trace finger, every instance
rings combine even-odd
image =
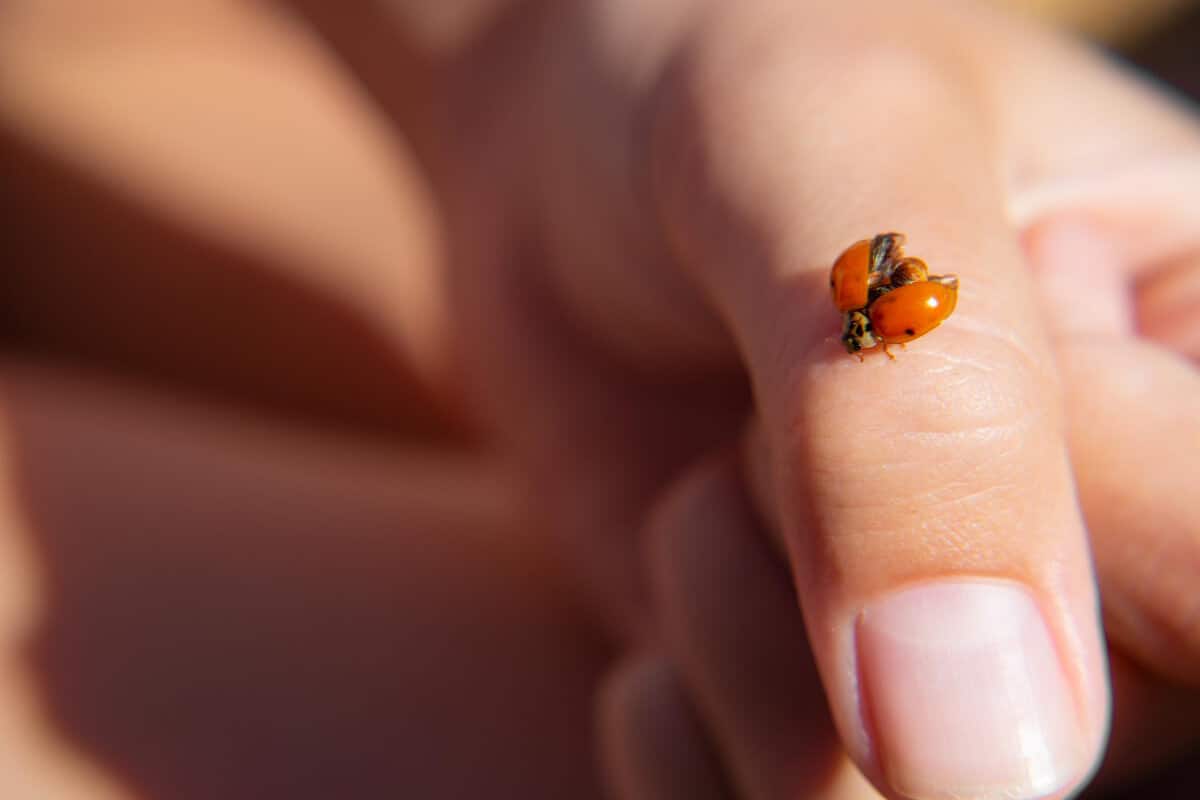
[[[1200,537],[1188,503],[1187,474],[1200,445],[1194,396],[1199,388],[1193,368],[1161,348],[1132,338],[1134,307],[1140,332],[1186,356],[1189,319],[1187,280],[1190,256],[1141,269],[1138,251],[1156,247],[1154,237],[1129,240],[1120,227],[1099,225],[1077,208],[1067,208],[1030,227],[1024,237],[1063,370],[1071,454],[1099,577],[1112,663],[1114,698],[1112,737],[1094,788],[1104,792],[1160,767],[1200,737],[1195,714],[1200,695],[1196,688],[1194,608],[1189,587],[1197,583],[1196,552]],[[1159,208],[1159,220],[1170,220],[1181,204],[1167,200],[1163,184],[1140,198],[1144,208]],[[1145,273],[1136,292],[1130,275]]]
[[[668,650],[707,725],[741,799],[768,800],[797,797],[842,800],[878,797],[845,757],[830,718],[821,685],[809,650],[788,573],[769,545],[732,466],[726,463],[707,463],[693,469],[671,491],[653,515],[649,538],[652,587]]]
[[[1200,358],[1200,227],[1196,211],[1200,173],[1200,147],[1194,155],[1147,167],[1138,167],[1058,193],[1026,226],[1022,239],[1043,301],[1043,315],[1055,336],[1143,336],[1195,360]]]
[[[600,697],[600,741],[607,781],[614,797],[623,800],[671,800],[675,798],[694,798],[698,800],[729,800],[733,797],[726,788],[724,774],[684,689],[670,664],[661,658],[642,658],[622,664],[607,680]]]
[[[730,13],[696,47],[665,91],[655,182],[675,245],[737,337],[755,383],[794,580],[835,720],[850,751],[881,789],[895,796],[1062,797],[1083,779],[1097,759],[1107,724],[1107,690],[1093,579],[1068,461],[1053,362],[1031,282],[1006,217],[1004,190],[996,175],[1000,156],[987,105],[972,106],[971,70],[950,54],[919,54],[904,46],[880,46],[903,38],[900,32],[863,32],[871,48],[766,47],[788,21],[738,31],[739,15]],[[961,287],[956,315],[893,363],[881,357],[860,365],[837,350],[836,325],[824,288],[829,265],[844,245],[884,229],[907,232],[909,251],[939,273],[958,273]],[[872,127],[858,124],[866,108],[890,120],[885,148]],[[805,80],[830,69],[839,76],[836,95]],[[821,109],[821,127],[811,125],[812,109]]]
[[[1137,73],[1120,69],[1119,62],[1081,47],[1051,41],[1046,33],[1030,29],[1021,37],[1002,37],[998,94],[1012,160],[1009,214],[1043,254],[1032,253],[1039,280],[1053,295],[1047,315],[1049,323],[1075,329],[1130,328],[1194,359],[1200,358],[1200,208],[1196,198],[1200,179],[1200,125],[1194,109],[1166,93],[1152,91]],[[1062,86],[1068,85],[1078,102],[1063,102]]]
[[[1195,671],[1186,675],[1183,686],[1162,677],[1180,672],[1172,658],[1164,669],[1159,660],[1147,658],[1135,640],[1146,632],[1136,630],[1134,640],[1118,636],[1127,626],[1115,626],[1110,618],[1106,623],[1107,634],[1117,637],[1110,647],[1113,700],[1112,736],[1093,788],[1103,797],[1115,786],[1122,786],[1176,758],[1200,738],[1200,691],[1188,685],[1195,683]],[[1155,544],[1163,535],[1157,526],[1178,520],[1179,505],[1188,503],[1187,494],[1157,497],[1166,513],[1155,507],[1155,498],[1140,498],[1134,503],[1146,509],[1135,530],[1115,527],[1103,515],[1107,506],[1120,501],[1106,497],[1103,488],[1120,480],[1102,481],[1091,491],[1085,488],[1097,474],[1094,464],[1120,459],[1119,453],[1141,450],[1141,442],[1108,435],[1111,427],[1130,427],[1126,417],[1138,417],[1145,409],[1115,407],[1110,413],[1105,403],[1092,400],[1088,409],[1103,408],[1099,416],[1072,415],[1070,433],[1073,462],[1078,466],[1082,496],[1096,495],[1104,502],[1099,506],[1083,505],[1096,551],[1113,552],[1114,548],[1097,537],[1115,534],[1124,550],[1137,549],[1137,558],[1143,561],[1153,558]],[[1070,344],[1062,346],[1072,354],[1063,360],[1072,366],[1070,372],[1088,379],[1100,372],[1118,381],[1137,371],[1121,370],[1123,362],[1139,360],[1124,341],[1076,343],[1093,356],[1093,364],[1079,358]],[[769,465],[760,432],[755,428],[747,439],[745,451],[749,489],[755,493],[755,505],[770,512],[779,508],[769,484]],[[1115,602],[1138,609],[1140,593],[1127,597],[1123,569],[1117,553],[1108,567],[1123,580],[1105,583],[1108,570],[1101,568],[1105,614],[1109,617],[1110,593],[1119,596]],[[1147,613],[1175,619],[1177,629],[1181,614],[1186,617],[1190,601],[1179,607],[1161,606]],[[1103,396],[1082,382],[1077,385],[1068,378],[1068,396]],[[1149,360],[1160,365],[1179,361],[1159,351]],[[1085,456],[1091,449],[1105,450],[1105,457],[1098,462]],[[1125,353],[1127,358],[1108,359],[1110,349]],[[1178,572],[1186,576],[1191,564],[1190,556]],[[778,530],[780,520],[771,517],[767,523]],[[1158,389],[1172,388],[1171,397],[1177,388],[1159,384]],[[1122,496],[1130,489],[1122,486],[1117,493]],[[1133,350],[1154,349],[1139,344]],[[1095,439],[1104,444],[1088,444]]]
[[[1169,262],[1153,274],[1148,276],[1140,283],[1137,304],[1139,326],[1144,335],[1161,343],[1172,350],[1188,357],[1195,363],[1200,364],[1200,243],[1195,252]]]
[[[1038,277],[1044,309],[1056,336],[1056,348],[1063,375],[1071,456],[1101,584],[1107,635],[1151,671],[1188,684],[1200,681],[1200,634],[1197,630],[1200,608],[1192,587],[1200,583],[1200,524],[1189,503],[1194,461],[1200,450],[1200,378],[1191,365],[1161,347],[1133,338],[1134,291],[1126,276],[1134,269],[1120,231],[1081,221],[1078,210],[1061,212],[1032,227],[1024,239]],[[1138,306],[1187,305],[1188,264],[1151,276],[1152,287],[1141,291]],[[1176,337],[1158,336],[1167,346],[1184,344]],[[1172,326],[1163,320],[1150,332],[1161,334]],[[1161,195],[1146,200],[1162,203]],[[1180,290],[1174,297],[1164,289]]]
[[[1064,220],[1057,220],[1034,227],[1024,235],[1024,243],[1035,277],[1044,318],[1053,336],[1079,338],[1101,336],[1110,340],[1134,335],[1135,311],[1125,264],[1106,239],[1094,235],[1090,227]]]
[[[1102,582],[1105,625],[1109,637],[1148,668],[1177,682],[1200,686],[1200,521],[1194,507],[1196,457],[1200,452],[1200,379],[1192,365],[1150,344],[1096,339],[1061,344],[1060,359],[1066,374],[1065,386],[1072,413],[1068,420],[1072,460],[1075,465],[1080,497],[1091,533],[1096,568]]]

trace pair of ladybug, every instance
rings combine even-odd
[[[899,233],[884,233],[852,244],[836,260],[830,273],[830,286],[835,307],[845,315],[841,339],[848,352],[863,360],[862,351],[880,347],[891,360],[896,357],[887,349],[890,344],[903,344],[932,331],[954,311],[957,298],[958,280],[956,275],[930,275],[926,264],[919,258],[903,256],[902,248],[906,236]]]

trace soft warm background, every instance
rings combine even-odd
[[[90,800],[476,796],[470,776],[488,773],[490,797],[583,797],[573,779],[589,772],[588,685],[603,654],[574,627],[568,596],[544,567],[537,542],[512,525],[506,487],[457,422],[428,413],[426,376],[444,310],[436,278],[437,244],[397,233],[433,209],[408,176],[415,169],[367,101],[308,32],[268,4],[218,0],[17,0],[0,4],[0,508],[0,797],[15,800]],[[1012,5],[1109,43],[1186,90],[1200,94],[1200,11],[1180,0],[1013,0]],[[395,293],[357,290],[380,274],[389,276]],[[456,671],[444,665],[468,658],[491,668]],[[446,440],[462,444],[430,459],[426,449]],[[268,293],[278,311],[267,319],[255,313]],[[425,298],[396,314],[397,295]],[[1168,799],[1170,790],[1158,787],[1132,795]]]

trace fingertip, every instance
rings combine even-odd
[[[1068,676],[1036,598],[1026,587],[1007,581],[958,578],[914,585],[880,598],[862,610],[856,626],[857,657],[861,686],[860,697],[885,782],[902,797],[918,800],[970,797],[978,800],[1056,797],[1078,784],[1096,758]]]

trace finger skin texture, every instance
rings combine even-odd
[[[784,11],[765,22],[728,12],[681,66],[664,105],[655,183],[675,247],[725,316],[750,366],[772,464],[784,536],[807,627],[838,727],[850,752],[883,792],[895,797],[1060,797],[1072,791],[1097,760],[1107,728],[1108,695],[1094,583],[1066,451],[1059,386],[1030,280],[1005,218],[1003,189],[986,165],[995,161],[986,107],[971,99],[970,69],[948,54],[921,54],[890,44],[904,31],[871,36],[847,20],[847,34],[804,47],[771,47],[780,28],[797,22]],[[861,365],[840,352],[824,286],[828,265],[848,243],[884,229],[908,234],[908,253],[924,258],[935,273],[958,273],[961,287],[956,314],[935,331],[910,345],[896,362],[874,357]],[[887,148],[871,148],[871,131],[855,124],[865,107],[893,120]],[[981,631],[975,650],[963,650],[936,634],[942,624]],[[971,726],[993,752],[985,767],[956,733]],[[902,710],[905,696],[927,696],[941,705],[920,716]],[[838,73],[836,98],[821,83],[799,79],[823,70]],[[794,115],[797,106],[823,110],[820,127]],[[979,692],[1009,698],[1003,706],[978,706]],[[949,683],[943,676],[973,673],[977,683]],[[863,36],[874,44],[868,51],[849,42]]]
[[[816,800],[853,800],[878,796],[842,752],[807,641],[786,567],[768,541],[729,458],[700,464],[679,480],[653,515],[648,544],[655,607],[662,623],[667,650],[679,670],[722,756],[739,799],[812,798]]]
[[[685,689],[671,664],[660,656],[642,656],[625,661],[608,677],[600,695],[600,745],[611,795],[618,800],[671,800],[676,797],[697,800],[733,800],[706,732]]]

